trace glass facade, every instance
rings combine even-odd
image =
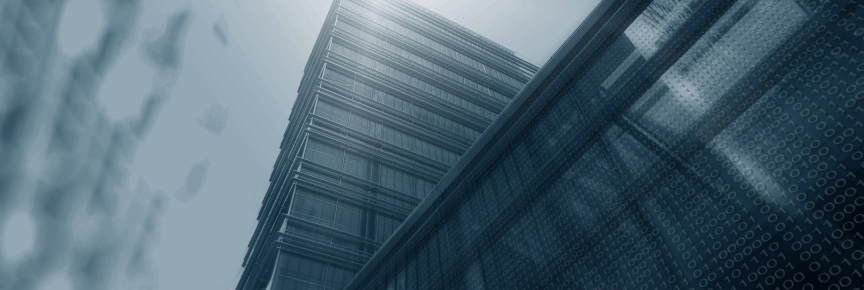
[[[236,290],[342,289],[373,254],[396,230],[413,209],[427,196],[434,186],[499,114],[538,68],[503,48],[412,3],[399,0],[382,1],[336,0],[333,4],[309,60],[270,181],[244,263],[244,270]]]
[[[783,0],[604,0],[586,21],[468,151],[345,289],[861,289],[864,282],[864,121],[864,86],[864,7],[855,1]]]

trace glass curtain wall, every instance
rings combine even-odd
[[[537,68],[496,44],[411,3],[400,0],[335,0],[309,59],[270,180],[244,262],[237,290],[342,289],[354,275],[428,194],[434,186],[508,104]]]
[[[864,134],[864,57],[864,7],[855,1],[767,0],[707,1],[685,0],[617,1],[588,36],[597,37],[573,49],[593,49],[580,67],[563,71],[567,80],[525,127],[512,129],[512,138],[492,131],[491,144],[503,149],[491,156],[476,155],[491,161],[488,166],[450,173],[468,184],[455,192],[443,192],[428,210],[416,212],[418,223],[407,225],[377,261],[367,266],[346,289],[859,289],[864,283]]]

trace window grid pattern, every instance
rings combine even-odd
[[[381,165],[381,177],[380,184],[385,187],[408,195],[416,197],[422,200],[431,190],[434,185],[430,182],[416,177],[411,174],[402,171],[385,165]]]
[[[374,88],[360,81],[329,69],[324,72],[324,79],[331,80],[344,86],[349,89],[375,101],[417,118],[421,120],[471,140],[476,140],[480,133],[476,130],[466,127],[466,126],[423,108],[403,99]]]
[[[393,128],[388,125],[379,123],[357,115],[356,112],[343,109],[323,101],[319,101],[316,107],[316,114],[345,126],[356,129],[363,133],[381,140],[406,150],[449,166],[451,166],[457,162],[460,156],[457,154],[418,138],[412,135]],[[361,164],[365,165],[366,160],[356,155],[352,160],[356,159],[357,165]],[[350,173],[355,171],[345,171]]]
[[[444,45],[391,20],[351,1],[342,1],[343,7],[355,12],[385,27],[422,44],[449,57],[481,71],[497,79],[501,80],[518,88],[524,87],[524,83],[519,82],[515,79],[492,68]],[[512,63],[497,56],[491,53],[486,54],[501,62],[516,67]],[[481,51],[486,51],[470,42],[463,42]]]
[[[422,199],[431,191],[435,184],[432,182],[387,165],[381,164],[378,176],[379,180],[372,179],[373,174],[367,174],[367,170],[373,166],[366,166],[369,161],[352,153],[329,145],[313,139],[310,139],[307,145],[306,154],[306,158],[315,163],[328,166],[322,163],[331,164],[330,168],[356,176],[361,179],[368,180],[407,195]],[[392,200],[401,204],[407,204],[407,202]],[[362,170],[359,164],[363,164]],[[335,180],[324,178],[334,182]],[[309,218],[318,217],[314,215]],[[342,160],[342,156],[346,157]]]
[[[391,43],[370,34],[342,21],[338,21],[336,26],[344,29],[370,42],[395,53],[427,68],[437,72],[457,82],[482,92],[484,94],[504,103],[509,103],[510,98],[500,93],[473,81],[461,75],[419,56]],[[519,86],[509,84],[515,87],[519,89]]]
[[[338,184],[344,187],[347,187],[353,190],[360,192],[367,192],[366,188],[349,181],[343,180],[342,178],[336,177],[311,169],[307,168],[303,168],[302,171],[307,174],[316,178],[322,179],[328,182]],[[395,204],[410,206],[410,203],[405,202],[401,200],[393,203],[397,203]]]
[[[482,36],[454,22],[415,3],[406,1],[407,4],[422,11],[424,11],[436,18],[458,29],[482,40],[486,43],[505,51],[512,55],[516,55],[513,51]],[[452,33],[445,29],[443,29],[439,32],[445,33],[453,38],[461,38],[469,45],[477,49],[491,54],[492,52],[485,49],[485,48],[478,46],[471,41],[466,40],[461,36]],[[437,26],[420,17],[413,13],[407,12],[402,9],[398,9],[411,18],[433,27]]]
[[[284,252],[280,252],[276,269],[276,275],[271,290],[338,290],[344,288],[356,272],[337,266],[337,265]]]
[[[402,223],[398,219],[383,215],[378,215],[376,225],[376,233],[375,237],[376,241],[384,243],[392,234],[398,227]]]
[[[428,93],[440,99],[467,110],[488,120],[494,120],[499,115],[492,111],[437,87],[385,64],[372,58],[336,43],[332,43],[331,50],[337,53],[366,66],[396,79],[404,83]]]
[[[364,237],[362,222],[362,216],[363,212],[360,207],[336,198],[321,195],[298,186],[295,194],[290,215],[298,218],[359,237]]]

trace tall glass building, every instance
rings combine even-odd
[[[345,289],[861,289],[864,284],[864,110],[864,28],[864,4],[849,0],[604,0],[457,163]]]
[[[330,10],[306,67],[283,141],[258,218],[259,223],[250,242],[237,290],[282,289],[342,289],[490,124],[538,69],[509,50],[411,2],[396,0],[335,0]]]

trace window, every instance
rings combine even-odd
[[[387,166],[381,165],[381,185],[387,188],[389,188],[408,195],[414,195],[413,190],[414,182],[415,180],[413,176],[399,170]]]
[[[396,23],[389,19],[373,12],[350,1],[345,1],[341,4],[350,10],[354,11],[421,44],[464,64],[487,74],[510,85],[520,88],[525,84],[509,76],[504,74],[497,70],[477,61],[414,31]],[[342,21],[338,21],[336,26],[381,46],[389,49],[401,54],[413,60],[417,57],[398,48],[383,40],[368,34],[353,26]],[[487,53],[486,55],[514,67],[516,65],[491,53]],[[482,51],[487,51],[469,42],[462,42]],[[417,62],[429,66],[433,65],[419,61]],[[448,32],[444,33],[456,37]]]
[[[342,171],[344,172],[362,179],[366,179],[367,165],[368,161],[360,156],[353,154],[349,152],[346,152]]]
[[[329,265],[327,269],[327,274],[328,280],[326,286],[331,289],[343,289],[351,280],[355,274],[353,271],[334,266],[335,265]]]
[[[361,236],[362,231],[361,208],[340,201],[337,207],[336,212],[335,224],[334,228],[338,230],[356,235]]]
[[[323,226],[358,236],[362,236],[362,209],[359,207],[338,199],[324,196],[299,187],[295,193],[294,202],[292,206],[291,215]]]
[[[428,84],[410,75],[400,71],[380,62],[363,55],[336,43],[333,43],[331,47],[336,52],[357,61],[366,66],[388,75],[409,85],[427,92],[439,98],[447,101],[463,108],[489,120],[494,120],[498,114],[491,111],[436,87]],[[343,75],[330,73],[329,77],[325,71],[324,79],[330,79],[349,88],[353,88],[354,80]]]
[[[431,191],[434,187],[435,183],[426,180],[420,179],[418,177],[416,185],[415,196],[421,199],[424,199]]]
[[[294,200],[293,208],[290,214],[302,219],[329,227],[332,227],[335,213],[336,211],[336,200],[332,198],[326,197],[298,188]]]
[[[385,242],[395,231],[401,223],[401,221],[391,217],[383,215],[377,215],[376,232],[376,241]]]
[[[347,87],[348,89],[352,89],[353,87],[353,79],[348,77],[341,74],[336,73],[329,69],[324,71],[324,79],[330,80],[340,85]]]
[[[350,80],[354,83],[354,92],[402,112],[449,131],[470,139],[475,140],[479,136],[479,132],[420,107],[416,107],[410,102],[394,96],[372,87],[360,81],[330,70],[325,71],[325,79],[346,83]],[[347,111],[329,104],[322,105],[320,101],[315,113],[341,124],[347,124],[349,119]],[[432,90],[433,94],[439,95],[441,91],[428,85],[427,90]],[[372,129],[370,135],[378,137],[379,132]],[[355,126],[363,126],[359,124]]]
[[[305,158],[324,166],[339,170],[341,169],[342,154],[342,150],[333,147],[312,139],[308,141]]]
[[[349,124],[349,113],[348,111],[325,102],[318,101],[315,112],[316,114],[342,125],[346,125]]]
[[[284,252],[280,252],[278,259],[278,263],[275,270],[277,275],[274,280],[272,290],[278,290],[301,289],[308,290],[332,290],[341,289],[345,287],[355,274],[353,271],[346,269],[321,261]]]
[[[366,118],[359,116],[354,112],[351,112],[350,116],[350,120],[348,123],[348,127],[359,131],[367,135],[380,138],[380,125],[377,123]]]

